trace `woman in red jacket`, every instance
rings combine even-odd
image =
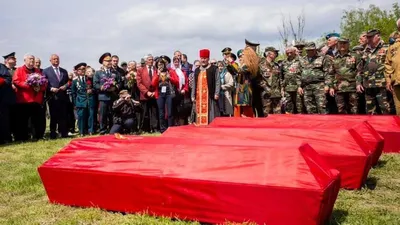
[[[178,79],[177,92],[173,102],[173,111],[176,122],[175,124],[180,125],[187,125],[189,117],[191,113],[192,106],[191,99],[189,91],[189,86],[188,75],[183,71],[182,66],[181,59],[178,57],[174,57],[169,72]]]
[[[28,54],[24,56],[24,65],[16,69],[13,78],[13,84],[16,86],[17,116],[15,139],[17,141],[25,141],[29,139],[28,132],[29,134],[28,124],[30,119],[34,129],[34,139],[38,140],[43,138],[42,132],[35,132],[40,128],[41,106],[44,100],[44,93],[47,87],[47,81],[39,69],[34,68],[34,56]]]
[[[155,98],[157,99],[157,103],[159,112],[160,132],[162,133],[169,127],[174,125],[173,108],[173,99],[176,95],[175,91],[178,84],[178,80],[176,76],[167,70],[167,65],[170,61],[169,57],[165,56],[161,56],[156,63],[157,73],[153,77],[152,82],[152,86],[155,87]],[[166,113],[168,118],[166,122],[166,120]]]

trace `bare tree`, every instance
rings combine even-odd
[[[288,46],[289,38],[289,33],[290,31],[286,21],[285,17],[283,13],[281,13],[281,17],[282,27],[278,27],[278,29],[282,43],[283,43],[284,47],[286,47]]]
[[[282,43],[283,43],[284,47],[287,47],[289,42],[289,36],[291,36],[295,42],[300,41],[304,41],[304,37],[305,19],[305,15],[304,8],[301,13],[297,16],[297,23],[295,24],[292,20],[290,14],[289,16],[289,20],[286,20],[285,16],[282,12],[282,16],[281,23],[282,21],[281,27],[278,27],[278,29]]]

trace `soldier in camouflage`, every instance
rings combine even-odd
[[[387,98],[386,86],[386,82],[384,72],[385,68],[384,66],[387,50],[380,38],[380,32],[378,29],[374,29],[367,32],[368,45],[365,50],[363,57],[365,61],[364,65],[363,74],[362,76],[359,76],[357,82],[360,83],[357,87],[357,91],[361,92],[365,91],[366,107],[367,114],[375,114],[378,105],[382,114],[389,114],[390,110],[390,105]]]
[[[326,98],[325,94],[329,91],[332,96],[334,95],[334,90],[332,87],[332,76],[333,70],[332,61],[326,58],[328,56],[321,56],[317,55],[317,51],[316,46],[314,42],[311,42],[306,45],[305,49],[308,55],[300,60],[301,73],[301,77],[297,80],[298,90],[298,94],[303,95],[304,93],[304,101],[308,114],[314,114],[318,113],[321,114],[326,114]]]
[[[360,56],[355,53],[351,53],[349,50],[349,39],[343,38],[339,38],[338,43],[338,51],[335,56],[333,63],[334,73],[333,85],[336,92],[336,102],[338,109],[338,114],[348,114],[349,112],[352,114],[357,114],[358,110],[358,95],[356,91],[356,86],[361,83],[356,83],[356,77],[361,76],[363,68],[363,62]]]
[[[264,116],[271,113],[276,114],[281,114],[281,100],[283,91],[282,86],[282,74],[279,66],[274,61],[277,56],[277,50],[273,47],[266,47],[264,55],[266,57],[260,60],[260,70],[261,76],[259,76],[259,82],[258,82],[261,92],[261,97]]]
[[[287,101],[286,105],[285,112],[291,114],[297,113],[301,113],[303,106],[301,96],[297,92],[298,87],[297,86],[297,79],[300,79],[301,75],[300,62],[299,57],[296,53],[297,49],[294,47],[288,47],[286,50],[287,59],[283,63],[282,69],[283,77],[283,81],[284,95]]]

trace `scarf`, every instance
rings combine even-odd
[[[227,72],[227,70],[225,66],[224,69],[221,70],[219,74],[220,78],[220,82],[222,86],[223,85],[225,84],[225,76]],[[223,91],[221,87],[220,94],[223,95],[224,93],[224,89]]]
[[[181,68],[182,67],[180,63],[178,68],[177,69],[173,63],[171,65],[171,69],[175,70],[176,74],[177,73],[179,80],[179,85],[178,90],[181,90],[182,88],[185,84],[185,76]]]

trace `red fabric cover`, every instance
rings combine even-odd
[[[332,130],[330,131],[352,129],[366,142],[371,145],[372,163],[373,166],[377,164],[382,153],[384,142],[384,138],[364,119],[354,121],[350,120],[343,120],[341,115],[334,119],[326,116],[321,117],[312,115],[282,115],[270,115],[266,118],[217,118],[209,125],[213,127],[231,127],[254,128],[295,128],[319,130]]]
[[[369,153],[371,146],[365,143],[362,139],[357,137],[357,133],[352,130],[336,130],[332,131],[326,130],[283,129],[275,128],[220,128],[206,127],[202,128],[189,126],[183,126],[179,127],[172,127],[163,133],[162,137],[188,138],[188,133],[192,139],[200,139],[211,144],[217,145],[214,140],[221,140],[222,145],[230,145],[234,146],[241,142],[249,146],[263,146],[262,142],[267,143],[271,142],[281,144],[301,141],[307,143],[329,163],[333,167],[341,172],[341,187],[348,189],[360,189],[365,182],[371,166],[372,157]]]
[[[332,121],[344,123],[351,123],[363,121],[366,121],[383,137],[384,141],[383,152],[388,153],[400,153],[400,117],[391,115],[329,115],[274,115],[270,118],[281,118],[287,116],[286,118],[294,117],[300,119],[298,120],[303,120],[307,119],[315,121],[317,120],[321,122],[328,121]]]
[[[291,143],[267,144],[263,147],[190,145],[186,139],[182,139],[178,144],[164,144],[163,141],[172,141],[168,138],[139,138],[157,141],[157,144],[139,143],[135,140],[117,140],[110,136],[102,136],[96,138],[75,140],[39,167],[38,171],[51,202],[84,207],[98,207],[103,209],[127,212],[142,212],[147,210],[150,214],[175,217],[213,223],[253,221],[261,224],[265,223],[270,225],[287,224],[321,225],[330,217],[339,189],[340,183],[339,172],[331,167],[307,144],[299,145]]]

